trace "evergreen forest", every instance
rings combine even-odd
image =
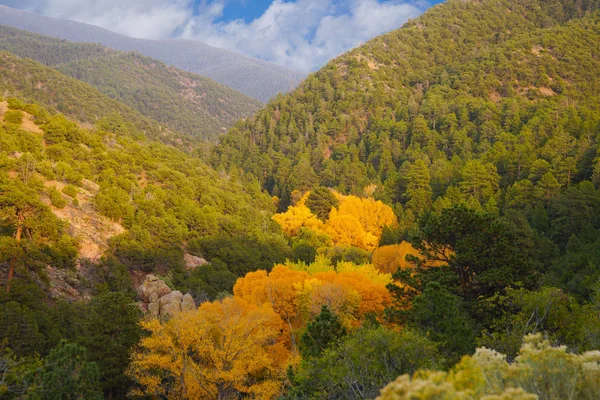
[[[447,0],[398,28],[330,61],[288,94],[280,94],[264,106],[226,87],[135,53],[123,53],[90,43],[73,43],[0,26],[0,399],[378,399],[593,400],[600,394],[600,0]]]

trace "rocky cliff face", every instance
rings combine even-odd
[[[148,275],[138,289],[138,296],[140,300],[139,305],[142,310],[155,318],[167,318],[175,315],[181,312],[196,310],[196,305],[190,294],[183,294],[179,291],[173,291],[167,286],[165,282],[154,275]]]

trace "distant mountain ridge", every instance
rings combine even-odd
[[[181,69],[205,76],[255,99],[265,102],[279,93],[291,91],[305,77],[301,73],[289,70],[274,64],[218,48],[196,41],[179,39],[151,40],[131,38],[99,27],[73,21],[52,18],[0,5],[0,24],[40,34],[78,42],[95,42],[114,49],[126,51],[136,51],[146,56],[154,58]]]
[[[225,130],[234,125],[237,120],[250,116],[262,106],[260,102],[215,82],[208,78],[167,66],[161,62],[141,55],[135,52],[127,53],[107,48],[98,44],[69,42],[65,40],[40,35],[17,29],[0,25],[0,50],[9,52],[20,57],[26,57],[56,69],[66,75],[90,84],[104,94],[129,106],[146,116],[166,125],[170,130],[179,132],[198,139],[214,140]]]

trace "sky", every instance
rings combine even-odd
[[[331,59],[382,33],[398,28],[409,19],[417,17],[428,8],[442,0],[0,0],[0,4],[22,9],[53,17],[69,19],[99,26],[132,37],[152,39],[182,38],[202,41],[210,45],[234,51],[276,63],[282,66],[302,72],[314,71]]]

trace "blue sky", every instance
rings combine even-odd
[[[224,9],[224,14],[221,20],[224,21],[228,21],[238,19],[242,19],[246,22],[249,22],[261,16],[266,11],[273,1],[274,0],[252,0],[244,1],[240,0],[240,1],[229,3]],[[443,0],[428,1],[429,5],[433,5],[441,3]]]
[[[52,17],[68,19],[95,25],[129,36],[149,39],[182,38],[201,41],[216,46],[273,62],[288,68],[306,72],[313,71],[340,54],[380,34],[398,28],[409,19],[417,17],[428,8],[442,0],[0,0],[0,4],[23,9]]]
[[[242,19],[247,23],[261,16],[268,8],[271,4],[273,0],[254,0],[252,1],[243,1],[233,2],[225,6],[223,16],[220,20],[223,21],[229,21],[238,19]]]

